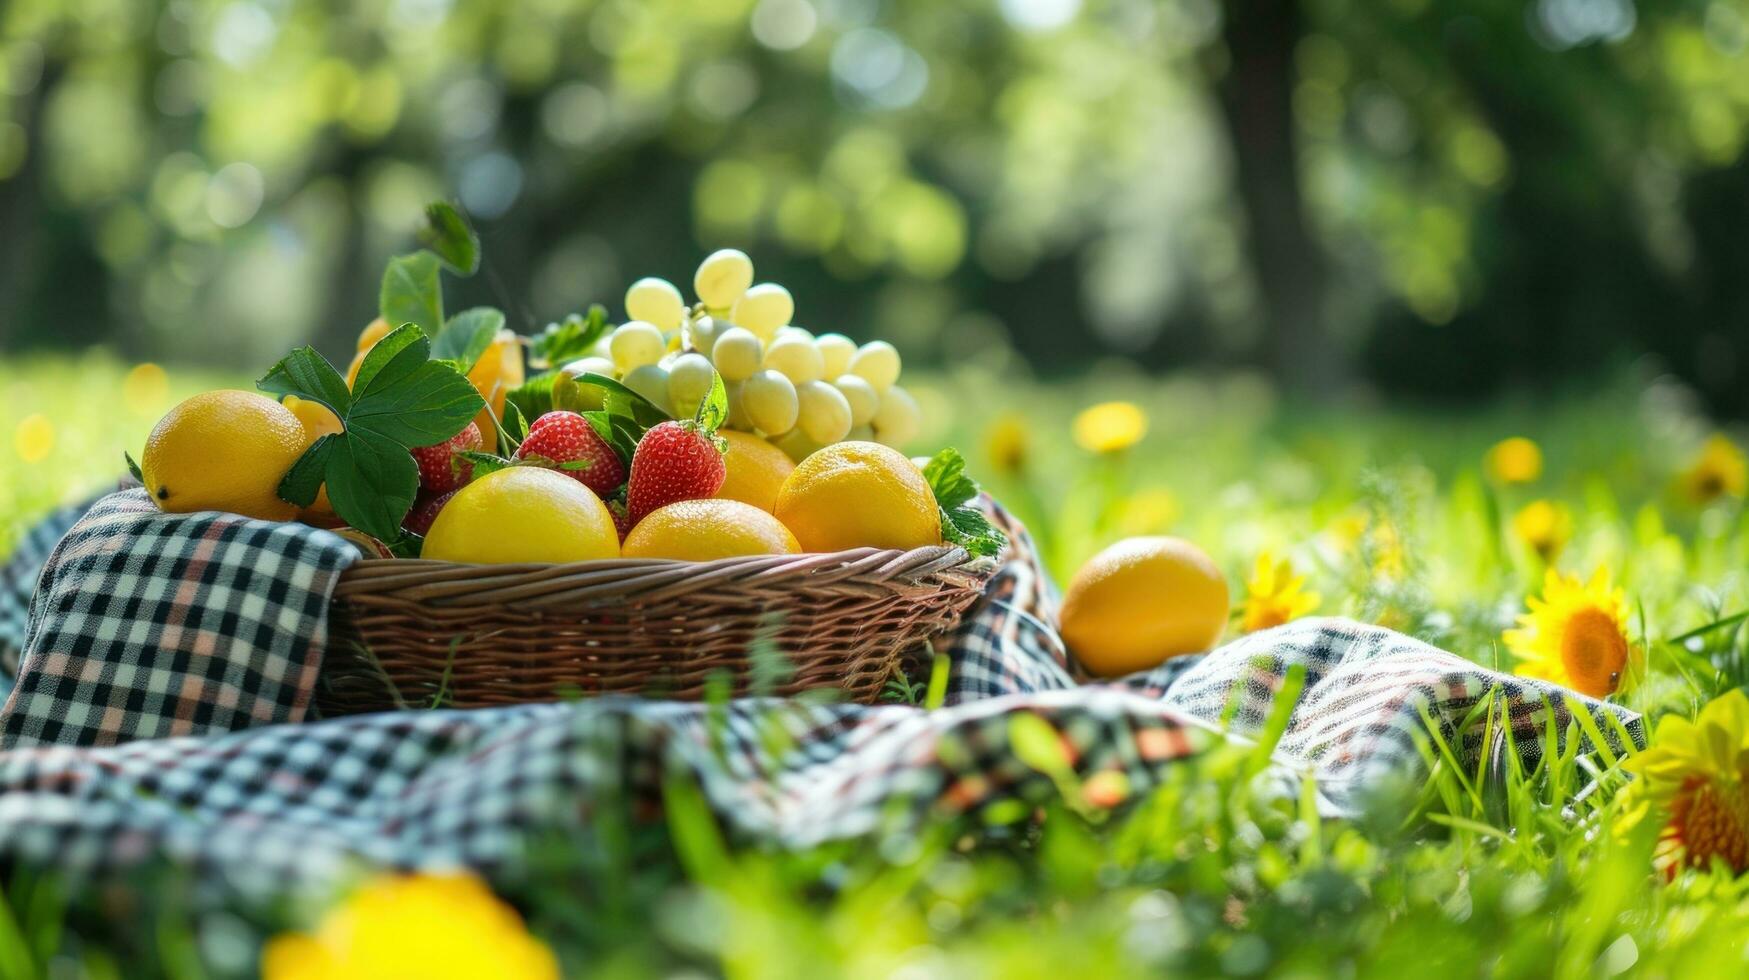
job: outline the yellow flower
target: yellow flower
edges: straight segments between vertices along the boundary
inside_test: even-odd
[[[1247,633],[1281,625],[1313,611],[1322,599],[1318,593],[1304,590],[1305,578],[1294,574],[1293,565],[1286,559],[1277,560],[1271,552],[1265,551],[1258,555],[1253,573],[1248,582],[1241,628]]]
[[[162,367],[154,363],[146,362],[133,367],[124,377],[121,388],[123,402],[131,412],[140,415],[155,416],[161,413],[168,396],[168,375]]]
[[[1666,715],[1659,723],[1650,747],[1626,761],[1623,767],[1637,776],[1626,792],[1620,828],[1625,831],[1651,815],[1664,821],[1654,859],[1659,867],[1672,874],[1682,866],[1705,868],[1716,858],[1722,859],[1736,874],[1749,870],[1749,700],[1739,688],[1707,704],[1693,722],[1676,715]]]
[[[1119,507],[1117,519],[1118,527],[1125,536],[1138,536],[1163,533],[1168,530],[1180,515],[1180,506],[1176,496],[1163,486],[1138,491],[1128,496]]]
[[[409,876],[385,876],[371,881],[326,914],[313,934],[289,933],[272,938],[262,953],[262,974],[265,980],[386,980],[390,978],[437,980],[501,977],[535,980],[559,977],[557,961],[549,949],[529,934],[515,911],[495,897],[478,879],[464,873]]]
[[[1528,598],[1529,612],[1519,617],[1519,628],[1504,631],[1503,642],[1520,661],[1515,670],[1520,675],[1547,680],[1599,699],[1632,686],[1644,671],[1644,653],[1633,645],[1627,636],[1626,597],[1622,591],[1611,587],[1608,571],[1601,568],[1588,583],[1550,568],[1546,573],[1542,596]]]
[[[1546,500],[1536,500],[1519,510],[1513,518],[1512,527],[1517,537],[1546,563],[1553,563],[1571,538],[1573,525],[1570,509],[1565,504]]]
[[[1517,484],[1533,482],[1540,477],[1543,467],[1543,455],[1537,443],[1525,437],[1512,437],[1499,441],[1486,452],[1484,466],[1489,476],[1500,483]]]
[[[1091,452],[1109,454],[1120,452],[1133,446],[1147,433],[1148,421],[1142,409],[1134,403],[1122,401],[1112,401],[1091,406],[1078,414],[1073,423],[1073,436],[1078,445]]]
[[[1392,579],[1403,578],[1407,569],[1407,561],[1402,539],[1394,523],[1387,519],[1382,519],[1370,528],[1368,547],[1376,576]]]
[[[1749,488],[1749,463],[1744,453],[1732,440],[1720,433],[1709,438],[1688,468],[1679,477],[1679,485],[1684,495],[1696,504],[1703,505],[1711,502],[1722,496],[1742,497]]]
[[[1005,474],[1017,474],[1024,470],[1028,461],[1030,428],[1023,416],[1013,413],[1004,413],[990,429],[987,438],[987,454],[996,470]]]
[[[54,447],[56,435],[55,427],[46,416],[39,413],[28,415],[17,423],[14,435],[14,448],[19,457],[26,463],[36,463],[46,459]]]

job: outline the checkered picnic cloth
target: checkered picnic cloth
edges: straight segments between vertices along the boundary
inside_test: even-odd
[[[1002,800],[1043,801],[1059,784],[1012,747],[1024,714],[1051,726],[1076,777],[1121,771],[1132,794],[1147,791],[1173,762],[1259,732],[1280,696],[1294,699],[1272,776],[1286,784],[1312,774],[1326,812],[1349,813],[1369,787],[1422,772],[1428,719],[1470,757],[1481,745],[1460,723],[1492,692],[1505,704],[1520,754],[1534,754],[1546,718],[1567,730],[1569,691],[1499,674],[1390,630],[1337,619],[1306,619],[1115,682],[1085,683],[1053,627],[1059,597],[1020,526],[991,502],[988,507],[1013,541],[986,593],[943,646],[954,664],[945,708],[748,699],[717,706],[617,698],[490,709],[408,711],[316,721],[304,718],[320,661],[328,596],[352,555],[343,539],[318,529],[211,513],[168,517],[136,490],[103,497],[50,548],[69,518],[59,514],[30,536],[0,577],[0,650],[18,651],[19,682],[0,716],[0,862],[46,863],[75,874],[111,873],[150,857],[168,857],[228,887],[262,895],[335,884],[361,867],[469,867],[512,876],[540,842],[588,832],[599,800],[624,799],[657,813],[665,778],[684,773],[735,835],[797,847],[979,810]],[[1579,698],[1598,718],[1611,714],[1631,741],[1644,742],[1639,717],[1616,706]]]

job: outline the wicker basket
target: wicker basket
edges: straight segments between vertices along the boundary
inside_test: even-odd
[[[789,665],[759,690],[786,696],[817,688],[837,688],[852,700],[871,704],[919,646],[956,626],[964,609],[980,594],[995,565],[956,548],[937,546],[906,551],[865,548],[835,553],[733,558],[703,563],[625,559],[563,564],[477,565],[423,560],[361,560],[342,574],[331,612],[331,641],[316,695],[316,708],[328,716],[405,707],[506,705],[609,693],[631,693],[699,701],[710,679],[726,673],[732,694],[753,690],[755,649],[776,649]]]

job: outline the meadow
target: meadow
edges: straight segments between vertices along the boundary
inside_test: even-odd
[[[1161,788],[1114,811],[1088,805],[1084,787],[1066,784],[1037,810],[1007,808],[916,835],[788,854],[725,842],[693,789],[671,786],[666,827],[613,822],[586,841],[561,841],[504,893],[570,972],[612,975],[1019,977],[1064,975],[1471,976],[1735,975],[1749,946],[1749,891],[1721,858],[1709,867],[1654,873],[1659,820],[1628,820],[1626,757],[1555,749],[1531,769],[1486,758],[1462,765],[1443,738],[1427,739],[1428,779],[1382,790],[1370,812],[1353,821],[1321,821],[1302,796],[1275,795],[1256,780],[1272,744],[1236,745],[1175,769]],[[1603,384],[1541,393],[1462,412],[1354,403],[1339,408],[1298,405],[1249,374],[1148,376],[1115,362],[1078,379],[1040,381],[998,351],[915,381],[926,424],[916,450],[959,446],[988,490],[1027,522],[1060,582],[1095,550],[1125,535],[1173,533],[1199,543],[1226,569],[1236,597],[1231,636],[1246,628],[1244,600],[1262,554],[1306,578],[1299,610],[1382,623],[1506,672],[1517,665],[1503,638],[1552,567],[1585,579],[1605,568],[1625,594],[1628,633],[1647,667],[1617,698],[1649,718],[1686,718],[1749,681],[1742,613],[1749,605],[1742,465],[1680,384],[1642,368]],[[74,894],[40,872],[17,868],[0,903],[0,978],[34,976],[249,975],[268,936],[307,924],[318,908],[215,908],[170,870],[146,873],[133,887]],[[75,359],[16,358],[0,365],[7,445],[0,448],[0,553],[42,512],[103,487],[165,408],[187,393],[251,379],[135,366],[98,351]],[[1117,422],[1080,413],[1110,400],[1136,407]],[[1742,794],[1742,769],[1719,775],[1725,790]],[[384,940],[417,945],[417,928]]]

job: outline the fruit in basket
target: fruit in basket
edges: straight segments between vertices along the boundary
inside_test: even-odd
[[[716,337],[711,355],[715,368],[727,382],[744,381],[760,369],[764,354],[762,345],[758,337],[745,328],[737,325],[725,329]]]
[[[902,387],[893,385],[883,393],[880,404],[871,420],[876,440],[885,445],[895,448],[902,448],[915,438],[921,427],[921,411],[914,398]]]
[[[789,324],[794,312],[794,300],[787,288],[775,283],[762,283],[751,287],[734,302],[729,313],[729,321],[746,328],[761,338],[772,338],[779,329]]]
[[[810,552],[829,552],[861,547],[908,549],[941,543],[940,507],[922,473],[902,453],[877,443],[844,442],[824,447],[805,458],[787,478],[779,492],[775,514],[792,531],[803,549]]]
[[[442,495],[465,485],[472,477],[473,465],[464,458],[458,458],[457,453],[481,451],[483,443],[482,434],[476,422],[470,422],[462,431],[441,443],[429,446],[409,448],[418,467],[421,489],[430,495]]]
[[[721,487],[726,477],[724,451],[712,433],[693,421],[666,421],[652,427],[640,438],[633,456],[627,487],[628,515],[634,527],[646,516],[658,508],[675,501],[713,497]]]
[[[852,410],[845,396],[835,387],[823,381],[815,380],[797,385],[798,411],[797,426],[809,440],[822,445],[832,444],[844,438],[851,428]]]
[[[824,375],[824,359],[812,339],[792,335],[774,339],[766,349],[763,366],[785,376],[798,386],[810,382],[819,381]]]
[[[626,466],[612,447],[602,439],[583,416],[571,411],[554,411],[542,415],[530,424],[528,436],[516,451],[515,459],[549,464],[557,471],[583,484],[604,499],[611,494],[626,480]]]
[[[738,556],[799,553],[800,548],[793,534],[771,514],[747,503],[726,499],[696,499],[673,502],[657,509],[637,523],[626,537],[622,551],[625,557],[705,561]]]
[[[416,501],[412,509],[402,523],[402,527],[409,532],[423,536],[429,533],[430,528],[439,513],[455,495],[459,489],[435,495],[422,494]]]
[[[609,339],[609,351],[616,368],[622,373],[629,373],[642,366],[656,364],[666,351],[666,341],[660,329],[650,323],[634,320],[622,325],[614,330]]]
[[[361,354],[367,351],[391,331],[391,325],[383,317],[379,316],[374,319],[362,330],[357,339],[356,351]]]
[[[845,335],[834,333],[827,333],[816,337],[815,343],[822,356],[825,370],[824,377],[835,378],[848,372],[851,359],[857,351],[857,345]]]
[[[287,395],[281,403],[297,417],[305,432],[306,447],[323,435],[341,433],[343,427],[338,417],[322,403]],[[334,513],[324,486],[318,490],[317,498],[311,505],[299,511],[297,519],[305,523],[320,527],[331,528],[337,527],[345,523]]]
[[[694,279],[694,293],[707,309],[728,311],[752,284],[753,266],[749,257],[742,251],[735,249],[721,249],[708,256],[699,266]]]
[[[757,429],[772,436],[787,432],[795,426],[798,417],[799,405],[797,390],[789,379],[776,371],[761,369],[742,383],[740,399],[741,408],[747,419]]]
[[[715,497],[736,500],[759,508],[769,513],[774,511],[778,493],[784,481],[795,468],[795,463],[782,450],[756,435],[724,429],[718,433],[728,446],[725,456],[725,478]]]
[[[495,451],[498,443],[497,421],[502,419],[508,394],[525,381],[525,372],[521,341],[514,332],[504,328],[467,373],[467,377],[487,403],[474,420],[482,436],[483,445],[487,451]]]
[[[286,521],[295,517],[300,508],[279,498],[277,489],[282,478],[310,444],[304,426],[290,409],[263,394],[238,390],[218,390],[194,395],[170,409],[149,434],[140,463],[142,482],[160,510],[176,514],[215,509],[266,520]]]
[[[619,537],[607,505],[586,486],[553,470],[528,466],[511,466],[480,477],[457,492],[440,510],[425,537],[422,558],[474,563],[567,562],[611,558],[619,556]]]
[[[646,322],[664,331],[675,330],[681,326],[686,313],[686,304],[678,289],[669,281],[656,277],[646,277],[635,282],[628,288],[625,298],[626,314],[634,320]]]
[[[1228,620],[1229,598],[1227,581],[1210,556],[1190,542],[1170,537],[1139,537],[1123,540],[1098,553],[1077,571],[1067,590],[1059,618],[1062,635],[1079,662],[1095,675],[1116,676],[1153,668],[1173,656],[1207,650],[1217,642]]]
[[[675,416],[685,418],[695,415],[701,401],[710,393],[714,377],[714,370],[709,359],[700,353],[685,353],[677,357],[669,366],[667,379],[668,387],[668,402]]]
[[[850,359],[848,373],[860,376],[869,382],[877,391],[883,394],[896,383],[902,368],[898,352],[891,344],[884,341],[873,341],[861,346]]]

